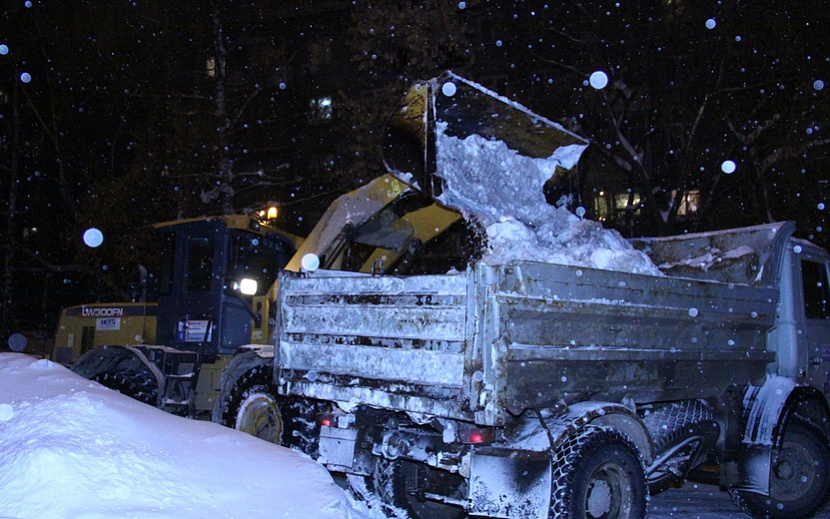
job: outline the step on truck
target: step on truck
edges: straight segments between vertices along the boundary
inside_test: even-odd
[[[645,273],[521,259],[496,262],[481,254],[459,268],[440,274],[400,275],[342,272],[310,267],[280,274],[273,381],[284,401],[300,401],[315,412],[316,426],[305,430],[307,453],[334,472],[346,474],[355,491],[394,517],[441,518],[476,516],[506,518],[645,518],[648,495],[694,480],[714,484],[728,492],[741,510],[753,517],[797,518],[814,516],[830,498],[830,425],[827,396],[830,391],[830,258],[825,250],[793,236],[794,224],[786,222],[734,230],[632,241],[633,249],[647,255],[659,271]],[[444,160],[430,160],[439,139],[430,137],[430,125],[463,138],[476,134],[507,141],[516,136],[495,112],[491,127],[453,127],[468,83],[451,76],[453,100],[442,100],[446,77],[413,90],[397,116],[413,129],[419,151],[388,165],[399,178],[450,201]],[[508,145],[521,152],[521,142]]]

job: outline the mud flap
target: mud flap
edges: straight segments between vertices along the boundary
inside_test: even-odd
[[[744,490],[765,495],[769,494],[771,455],[774,443],[781,433],[779,429],[782,414],[788,399],[796,387],[795,382],[787,378],[776,376],[769,376],[763,386],[749,386],[744,394],[743,407],[746,418],[742,452],[739,462],[739,483],[731,488],[738,490]]]
[[[551,486],[551,462],[548,452],[521,451],[513,449],[485,448],[475,452],[471,459],[470,498],[470,514],[513,519],[547,517],[550,506]]]
[[[354,464],[355,450],[357,438],[357,429],[353,427],[349,428],[342,428],[327,426],[321,426],[319,437],[319,455],[318,462],[325,465],[330,471],[351,472]]]
[[[740,472],[740,483],[736,486],[732,488],[735,490],[743,490],[765,495],[769,495],[769,487],[771,463],[771,446],[757,445],[751,445],[744,448],[741,454],[739,462]]]

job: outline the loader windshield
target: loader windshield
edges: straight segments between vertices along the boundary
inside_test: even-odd
[[[266,293],[276,279],[278,272],[284,268],[291,256],[292,248],[288,246],[278,236],[253,236],[248,233],[233,231],[231,238],[232,242],[229,251],[229,260],[227,274],[231,279],[238,281],[244,278],[256,280],[257,284],[257,296]]]

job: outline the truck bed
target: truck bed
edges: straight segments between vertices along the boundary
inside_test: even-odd
[[[684,278],[651,276],[531,262],[514,262],[507,265],[478,264],[462,273],[405,277],[357,275],[343,272],[285,273],[280,280],[276,372],[283,391],[290,394],[339,402],[344,407],[363,405],[406,411],[414,415],[435,416],[499,426],[523,410],[585,400],[652,402],[719,395],[736,380],[750,381],[775,355],[765,350],[766,333],[774,324],[777,290]]]

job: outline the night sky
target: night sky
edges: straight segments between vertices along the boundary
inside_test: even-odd
[[[571,196],[572,204],[628,236],[675,234],[795,219],[801,236],[828,247],[830,116],[830,2],[645,0],[608,2],[476,1],[207,1],[195,6],[161,0],[10,0],[0,6],[0,179],[4,281],[2,285],[3,334],[30,329],[50,336],[59,307],[87,301],[127,299],[139,265],[155,265],[151,224],[176,218],[253,210],[271,203],[282,206],[282,225],[291,232],[306,233],[333,198],[384,172],[378,144],[386,118],[408,84],[450,69],[525,105],[590,140],[591,145],[575,173],[552,182],[550,197]],[[82,233],[93,226],[104,234],[101,246],[84,245]]]

